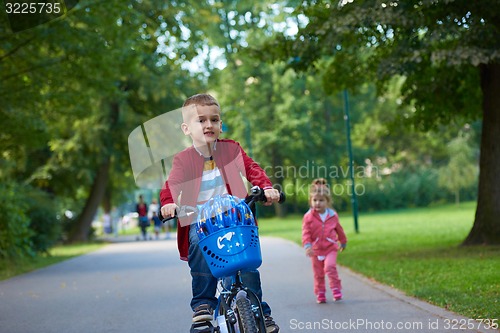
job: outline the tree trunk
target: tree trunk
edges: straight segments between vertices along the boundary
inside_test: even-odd
[[[500,135],[500,64],[495,64],[481,65],[480,71],[481,77],[481,87],[483,95],[483,112],[480,161],[479,164],[480,171],[478,189],[478,198],[474,224],[469,234],[462,245],[496,245],[500,244],[500,146],[498,142]]]
[[[106,148],[106,154],[103,161],[98,168],[88,197],[82,212],[69,233],[68,242],[73,242],[86,241],[89,239],[91,224],[99,206],[103,201],[106,191],[110,191],[109,183],[109,177],[111,165],[112,135],[109,135],[104,138],[103,143]],[[118,123],[120,108],[117,102],[110,102],[109,127],[109,132],[113,133]],[[109,200],[107,211],[110,212],[111,203]]]
[[[83,210],[71,231],[68,238],[69,243],[87,241],[89,237],[91,224],[99,206],[103,199],[109,178],[110,158],[108,157],[106,161],[99,167],[90,192]]]

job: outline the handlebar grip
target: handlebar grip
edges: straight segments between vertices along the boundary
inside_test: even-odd
[[[284,192],[280,192],[280,198],[278,202],[279,203],[281,204],[285,202],[286,200],[286,196]]]
[[[253,202],[257,201],[266,202],[267,200],[263,189],[257,186],[255,186],[250,189],[252,199],[248,199],[247,197],[247,203],[251,201]],[[280,197],[278,203],[282,203],[286,201],[286,197],[284,192],[280,192]]]
[[[161,210],[160,213],[160,218],[162,221],[164,223],[175,218],[180,217],[182,218],[187,217],[198,212],[196,207],[186,206],[182,206],[177,209],[176,210],[174,216],[166,217],[165,219],[161,214]]]
[[[165,223],[173,219],[177,218],[177,214],[173,215],[175,216],[166,217],[168,218],[163,218],[163,215],[161,219],[162,223]]]
[[[159,219],[163,222],[161,223],[165,223],[169,221],[178,217],[178,213],[176,209],[174,216],[164,217],[161,212],[161,208],[158,213],[158,215]]]

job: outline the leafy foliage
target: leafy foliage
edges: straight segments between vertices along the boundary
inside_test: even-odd
[[[199,82],[181,67],[185,61],[197,55],[193,45],[199,37],[190,38],[183,32],[180,11],[189,9],[183,2],[173,5],[157,1],[110,1],[103,3],[82,1],[65,17],[20,33],[9,33],[6,25],[2,24],[0,57],[2,106],[0,112],[8,129],[0,134],[2,153],[0,179],[29,184],[51,194],[52,200],[35,194],[40,201],[54,200],[54,207],[60,216],[66,210],[72,211],[77,217],[72,223],[88,228],[98,205],[103,199],[90,194],[94,184],[109,188],[107,193],[114,193],[115,204],[120,204],[120,198],[134,187],[129,165],[127,137],[131,130],[155,115],[179,107],[186,90],[196,90]],[[53,224],[62,223],[49,213],[44,220],[34,210],[30,214],[39,231],[46,230],[48,238]],[[111,182],[97,181],[102,165],[108,166]],[[44,246],[34,245],[37,250],[44,250]],[[94,196],[94,201],[85,200],[90,196]]]
[[[318,63],[328,60],[327,76],[339,79],[333,84],[325,84],[329,92],[345,89],[355,91],[366,82],[375,82],[378,95],[383,95],[394,78],[402,78],[400,112],[402,123],[411,123],[416,129],[424,131],[455,122],[459,124],[480,119],[482,114],[483,125],[481,146],[478,203],[475,225],[465,244],[498,244],[500,240],[500,225],[496,218],[500,212],[497,202],[500,198],[498,168],[500,164],[500,153],[493,143],[499,135],[500,121],[498,114],[500,99],[497,92],[500,87],[500,21],[498,17],[500,1],[492,0],[472,3],[466,0],[398,1],[355,1],[339,1],[336,5],[329,1],[304,1],[295,12],[296,17],[305,17],[306,22],[294,36],[282,35],[264,45],[265,59],[290,59],[290,66],[301,71],[317,67]]]
[[[0,258],[4,259],[21,258],[34,255],[32,248],[31,239],[33,232],[30,228],[29,221],[25,211],[28,205],[25,200],[23,188],[15,183],[9,182],[2,182],[0,185],[0,205],[2,212],[0,215],[0,227],[2,231],[0,234]]]
[[[126,2],[114,0],[103,2],[80,1],[64,18],[17,33],[10,33],[4,17],[0,17],[0,114],[4,130],[0,134],[0,180],[13,190],[29,185],[25,198],[32,198],[19,206],[23,213],[15,218],[28,224],[35,234],[20,231],[21,243],[33,252],[44,251],[58,239],[68,240],[75,229],[84,240],[99,205],[108,210],[121,203],[135,188],[128,155],[127,137],[134,128],[157,115],[179,107],[186,96],[208,90],[220,100],[228,136],[241,142],[244,147],[289,194],[288,210],[303,209],[307,198],[307,185],[321,167],[332,166],[343,172],[325,175],[332,183],[346,189],[347,165],[342,99],[336,92],[349,87],[351,98],[355,167],[393,170],[389,177],[356,179],[376,194],[364,197],[363,207],[368,210],[383,207],[379,201],[398,206],[427,204],[442,197],[430,195],[435,190],[435,168],[448,160],[446,145],[464,125],[461,119],[476,119],[480,111],[477,63],[495,60],[496,30],[488,23],[495,18],[494,11],[478,16],[487,7],[475,3],[466,6],[464,1],[448,1],[453,7],[449,12],[441,1],[412,1],[384,7],[383,1],[360,1],[335,7],[331,2],[212,1],[208,2],[143,0]],[[343,191],[336,200],[345,209],[349,209],[347,193]],[[17,201],[17,190],[12,191],[8,206]],[[257,60],[268,57],[280,60],[272,64]],[[436,128],[438,132],[420,133],[420,128]],[[439,14],[446,18],[440,23],[431,18]],[[393,190],[378,193],[381,185]],[[277,41],[271,38],[277,31],[282,35]],[[442,125],[460,115],[451,126]],[[259,46],[269,45],[263,56]],[[66,211],[72,212],[73,218],[64,217]],[[455,21],[462,13],[465,22]],[[301,5],[293,14],[291,7]],[[405,126],[412,119],[414,126]]]
[[[478,65],[498,61],[500,56],[498,52],[499,38],[496,14],[500,8],[499,1],[468,2],[463,0],[447,1],[401,1],[387,2],[379,0],[371,1],[339,2],[338,6],[328,1],[306,1],[297,9],[295,14],[307,17],[307,24],[294,36],[280,36],[274,41],[267,44],[266,51],[274,58],[290,58],[292,67],[301,70],[314,66],[324,57],[329,57],[328,76],[337,78],[335,82],[327,85],[329,91],[347,88],[354,90],[365,82],[376,82],[379,89],[383,90],[394,76],[403,76],[406,82],[402,87],[403,103],[415,106],[413,112],[404,115],[412,118],[418,126],[427,129],[442,123],[447,123],[458,115],[468,118],[477,118],[480,113],[480,97]]]
[[[26,211],[26,214],[30,222],[29,228],[33,233],[31,239],[33,251],[47,253],[47,251],[61,240],[62,228],[61,224],[57,216],[57,206],[52,196],[44,192],[33,188],[29,193],[26,193],[24,200],[28,202],[28,207]]]
[[[460,191],[465,188],[475,183],[478,175],[478,170],[477,165],[475,162],[475,153],[467,143],[467,137],[463,136],[459,136],[453,140],[448,144],[448,148],[450,159],[447,165],[439,170],[439,184],[443,187],[447,189],[455,195],[457,205],[460,201]]]

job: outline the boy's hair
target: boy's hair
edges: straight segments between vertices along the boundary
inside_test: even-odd
[[[216,105],[220,110],[220,106],[217,100],[212,96],[208,94],[204,93],[200,94],[197,94],[190,97],[186,99],[183,105],[183,107],[191,105],[198,105],[205,106]]]
[[[194,109],[191,108],[195,108],[195,105],[206,106],[217,106],[220,112],[220,106],[217,100],[212,96],[203,92],[202,94],[197,94],[187,98],[183,104],[182,111],[183,121],[186,122],[190,117],[190,111]],[[187,107],[191,105],[193,107]]]
[[[319,195],[324,196],[327,202],[327,206],[331,206],[333,201],[331,195],[329,187],[327,182],[326,179],[322,178],[318,178],[313,180],[310,186],[309,193],[309,203],[310,203],[313,196],[315,195]]]

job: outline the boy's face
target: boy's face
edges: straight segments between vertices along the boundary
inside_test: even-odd
[[[192,105],[185,107],[187,108],[185,120],[181,127],[185,135],[190,135],[195,146],[201,146],[215,142],[218,138],[222,130],[222,122],[220,118],[220,111],[218,106],[214,105],[202,106],[204,105]]]

